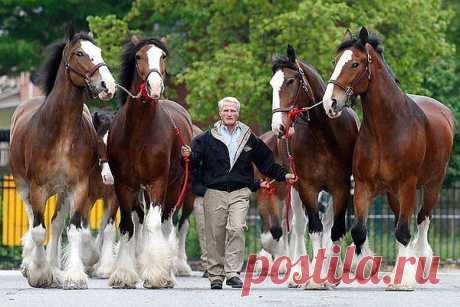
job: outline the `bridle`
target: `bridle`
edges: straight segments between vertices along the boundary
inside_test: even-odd
[[[310,101],[314,102],[315,100],[312,90],[308,82],[305,77],[305,73],[299,64],[296,58],[295,63],[298,73],[295,77],[300,77],[299,81],[299,85],[293,100],[291,100],[289,107],[282,107],[273,109],[272,112],[273,114],[279,112],[287,113],[289,124],[286,128],[286,134],[288,133],[289,129],[294,123],[298,116],[306,112],[306,121],[309,122],[310,120],[309,110],[313,109],[323,103],[322,101],[315,103],[310,106],[300,108],[295,106],[297,104],[299,95],[302,88],[305,93]]]
[[[69,71],[77,75],[83,79],[85,83],[85,87],[87,90],[91,98],[93,99],[97,98],[98,93],[97,92],[96,88],[91,84],[91,78],[99,68],[104,66],[108,67],[106,63],[103,62],[95,65],[89,72],[85,73],[80,72],[70,65],[70,58],[75,54],[71,53],[67,59],[65,60],[64,65],[66,71],[69,72]]]
[[[335,85],[344,90],[346,97],[345,107],[351,107],[352,105],[352,101],[351,99],[354,95],[354,89],[357,84],[365,77],[367,72],[368,81],[369,80],[371,79],[371,67],[372,59],[368,52],[367,57],[366,68],[357,76],[353,79],[349,87],[342,84],[336,80],[332,79],[330,79],[328,83]]]

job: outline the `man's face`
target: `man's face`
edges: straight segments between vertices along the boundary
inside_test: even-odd
[[[221,119],[226,126],[231,126],[235,125],[239,117],[239,113],[237,109],[237,105],[235,103],[231,102],[224,102],[223,108],[219,112]]]

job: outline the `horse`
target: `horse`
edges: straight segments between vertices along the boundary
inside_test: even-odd
[[[89,188],[89,177],[93,169],[97,166],[96,133],[91,122],[91,116],[84,104],[86,93],[104,100],[112,99],[115,91],[115,82],[101,55],[101,51],[90,36],[84,33],[76,33],[70,28],[66,40],[51,46],[51,53],[41,69],[41,85],[46,95],[45,99],[37,98],[21,105],[16,109],[12,118],[10,152],[10,165],[18,191],[25,205],[29,223],[29,230],[23,238],[23,249],[22,272],[32,287],[50,287],[61,286],[65,289],[80,289],[87,288],[87,277],[82,259],[95,259],[86,255],[94,254],[87,242],[92,240],[86,217],[89,210],[86,202]],[[44,214],[46,200],[54,194],[58,194],[58,203],[55,216],[52,221],[51,238],[45,254],[44,244],[46,233]],[[70,208],[72,215],[67,233],[70,253],[62,275],[60,270],[59,255],[60,238],[64,225],[64,219]]]
[[[432,210],[436,203],[449,162],[456,126],[456,122],[451,110],[433,98],[406,94],[398,86],[381,54],[381,41],[363,27],[354,39],[349,32],[337,51],[337,64],[329,82],[323,98],[324,111],[330,118],[341,119],[345,105],[349,103],[353,97],[360,96],[363,113],[363,120],[356,143],[353,156],[353,174],[356,182],[354,200],[355,220],[351,231],[357,254],[363,256],[370,253],[367,243],[367,217],[369,205],[378,193],[387,193],[389,205],[395,214],[395,235],[398,248],[398,256],[426,256],[428,265],[431,261],[432,253],[427,237]],[[409,264],[405,266],[401,284],[394,281],[395,270],[387,289],[404,290],[415,290],[415,267]],[[417,217],[417,234],[412,242],[409,226],[416,204],[416,187],[423,188],[423,203]]]
[[[295,242],[288,239],[289,234],[285,216],[286,213],[284,203],[287,197],[287,189],[285,184],[276,182],[272,182],[273,190],[259,189],[256,193],[256,204],[261,220],[261,239],[262,249],[257,255],[264,255],[269,258],[275,258],[279,256],[283,256],[288,254],[288,242]],[[288,160],[286,150],[284,143],[277,139],[276,135],[270,130],[260,136],[260,139],[270,148],[273,153],[275,160],[282,165],[288,165]],[[265,179],[255,168],[255,176],[261,180]],[[292,213],[291,218],[292,221]]]
[[[110,287],[119,288],[135,288],[138,277],[136,264],[145,288],[162,288],[175,286],[174,265],[177,249],[177,244],[172,219],[184,180],[185,164],[182,160],[180,149],[184,143],[190,143],[192,136],[192,123],[188,112],[178,104],[169,100],[159,100],[164,88],[164,79],[168,50],[162,41],[155,39],[133,39],[124,45],[121,62],[120,85],[137,95],[120,94],[121,106],[111,126],[108,141],[108,158],[115,182],[115,189],[119,202],[121,215],[120,228],[120,245],[114,269],[109,280]],[[133,237],[134,232],[138,232],[134,227],[132,216],[133,204],[141,187],[145,190],[144,197],[148,200],[144,209],[138,211],[139,219],[143,219],[143,227],[137,245]],[[137,258],[134,254],[133,250],[139,251]]]
[[[308,218],[308,229],[313,248],[313,255],[316,255],[320,248],[331,248],[332,242],[339,243],[345,235],[346,231],[345,219],[347,202],[349,197],[353,150],[358,131],[358,122],[356,114],[350,109],[343,110],[343,116],[337,121],[329,119],[324,110],[318,108],[324,93],[326,86],[318,72],[310,65],[298,59],[292,46],[288,45],[287,56],[274,56],[272,69],[273,75],[270,81],[273,90],[272,111],[272,132],[287,139],[292,162],[291,167],[299,179],[291,189],[293,213],[300,219],[303,207]],[[333,217],[328,217],[321,221],[318,203],[318,196],[322,189],[333,196]],[[305,221],[298,220],[293,222],[293,227],[296,232],[303,234],[305,230]],[[310,282],[306,288],[327,288],[326,283],[318,284]],[[296,248],[295,252],[292,256],[296,258],[307,253],[300,248]],[[299,264],[294,270],[300,271]],[[290,285],[294,286],[291,279]],[[303,240],[303,236],[297,240]]]
[[[99,260],[94,266],[92,276],[98,278],[108,279],[113,269],[114,261],[114,248],[116,236],[116,216],[119,206],[115,191],[113,186],[114,180],[108,162],[106,145],[110,126],[115,115],[109,111],[96,111],[92,116],[92,121],[97,134],[97,146],[99,161],[99,166],[94,169],[93,173],[90,177],[90,188],[88,200],[90,207],[97,199],[104,199],[104,215],[101,221],[98,235],[96,241],[96,246],[100,256]]]

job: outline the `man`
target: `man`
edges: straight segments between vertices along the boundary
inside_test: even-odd
[[[268,182],[254,182],[252,162],[266,176],[281,181],[287,180],[292,183],[296,181],[294,174],[287,174],[281,166],[275,163],[270,149],[258,138],[253,134],[248,126],[238,121],[239,116],[240,104],[236,98],[226,97],[218,102],[220,121],[211,129],[195,138],[192,143],[192,150],[187,146],[182,147],[182,155],[191,157],[192,191],[198,189],[203,186],[207,188],[204,197],[204,205],[208,277],[211,283],[211,289],[222,289],[223,282],[226,277],[226,284],[235,288],[242,288],[242,283],[238,273],[242,270],[245,244],[246,214],[248,209],[250,193],[261,187],[268,187]]]

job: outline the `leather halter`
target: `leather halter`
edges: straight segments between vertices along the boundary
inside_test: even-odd
[[[349,87],[342,84],[336,80],[332,79],[330,79],[328,83],[332,84],[339,87],[340,88],[345,91],[345,94],[347,98],[345,104],[346,107],[350,107],[352,106],[351,99],[355,94],[354,93],[354,89],[357,84],[365,77],[366,73],[369,81],[371,78],[371,67],[372,59],[368,52],[367,55],[367,59],[366,68],[357,76],[353,79]]]
[[[296,58],[295,63],[298,73],[295,77],[300,77],[299,81],[299,85],[293,100],[289,104],[291,105],[288,107],[282,107],[273,109],[271,113],[283,112],[288,114],[289,119],[293,122],[297,116],[305,112],[306,112],[307,116],[306,120],[310,122],[309,110],[315,107],[321,103],[316,103],[312,106],[301,108],[296,107],[295,105],[298,101],[298,98],[301,87],[305,93],[312,102],[316,101],[315,100],[312,90],[308,82],[305,77],[305,73],[299,64]]]
[[[106,63],[103,62],[96,65],[88,72],[84,74],[80,72],[71,66],[69,62],[70,58],[73,54],[71,54],[64,64],[66,71],[69,71],[79,76],[84,80],[86,89],[87,89],[89,94],[93,99],[97,97],[98,94],[95,87],[91,85],[91,81],[90,79],[95,73],[99,68],[104,66],[108,67]]]

